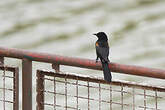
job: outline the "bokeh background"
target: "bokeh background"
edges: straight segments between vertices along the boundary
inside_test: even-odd
[[[165,0],[96,0],[28,0],[0,0],[0,46],[4,47],[24,49],[33,51],[44,52],[67,56],[86,58],[95,60],[96,57],[95,52],[95,46],[94,44],[97,38],[91,34],[101,31],[103,31],[107,33],[109,37],[110,51],[110,57],[111,62],[121,63],[122,64],[137,65],[164,69],[165,63]],[[154,85],[165,86],[165,81],[148,78],[119,74],[113,73],[113,80],[120,80],[133,81],[139,83],[148,83]],[[61,69],[63,71],[89,75],[93,76],[103,77],[102,71],[98,71],[62,66]],[[34,62],[34,67],[33,72],[35,72],[37,68],[51,69],[51,65],[42,63]],[[6,59],[5,62],[9,65],[21,66],[21,62],[14,59]],[[35,92],[35,83],[33,83],[34,87]]]

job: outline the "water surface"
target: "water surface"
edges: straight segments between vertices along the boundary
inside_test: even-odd
[[[37,1],[29,0],[4,0],[0,2],[0,46],[7,47],[17,48],[41,52],[51,53],[68,56],[95,59],[95,48],[94,43],[97,39],[92,34],[99,31],[103,31],[107,33],[109,37],[110,51],[110,61],[123,64],[137,65],[164,69],[165,63],[165,57],[164,59],[165,51],[164,47],[165,41],[165,0],[117,0],[119,1],[109,0],[98,1],[92,0],[85,1],[71,0],[35,0]],[[139,83],[148,83],[154,85],[164,85],[165,83],[163,80],[157,80],[150,78],[145,78],[113,73],[113,79],[118,80],[118,79],[122,80],[133,81]],[[66,67],[61,67],[62,71],[75,72],[73,73],[85,74],[93,76],[103,77],[102,73],[101,71],[97,71],[85,69]],[[34,67],[34,73],[37,68],[45,69],[49,69],[52,67],[48,64],[42,64],[35,62]],[[11,59],[5,61],[11,65],[16,65],[21,66],[21,62]],[[34,92],[35,90],[35,82],[34,85]]]

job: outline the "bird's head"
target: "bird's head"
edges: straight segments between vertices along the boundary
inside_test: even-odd
[[[96,36],[97,36],[99,40],[108,40],[107,35],[103,32],[99,32],[95,34],[92,34]]]

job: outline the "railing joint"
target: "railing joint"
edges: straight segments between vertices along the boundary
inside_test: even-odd
[[[0,57],[0,65],[4,65],[4,57]]]
[[[60,71],[60,64],[54,63],[53,62],[52,67],[55,71],[57,73],[61,72]]]

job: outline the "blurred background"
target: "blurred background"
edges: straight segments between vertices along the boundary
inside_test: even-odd
[[[67,56],[86,58],[95,60],[96,57],[95,52],[95,46],[94,44],[97,39],[96,37],[91,34],[101,31],[106,32],[109,37],[110,51],[110,61],[123,64],[136,65],[164,69],[165,63],[165,47],[165,0],[104,0],[100,1],[92,0],[20,0],[0,0],[0,46],[4,47],[24,49],[33,51],[44,52]],[[150,78],[139,77],[113,73],[113,80],[123,80],[146,83],[152,83],[149,81],[153,81],[152,85],[164,85],[165,81],[161,80],[157,80]],[[70,67],[66,67],[62,66],[61,69],[62,71],[71,72],[82,74],[86,74],[93,76],[103,77],[102,71],[97,71]],[[38,68],[50,69],[51,65],[34,62],[34,68]],[[6,59],[6,63],[10,65],[21,66],[21,62],[11,59]],[[35,72],[36,70],[32,70]]]

